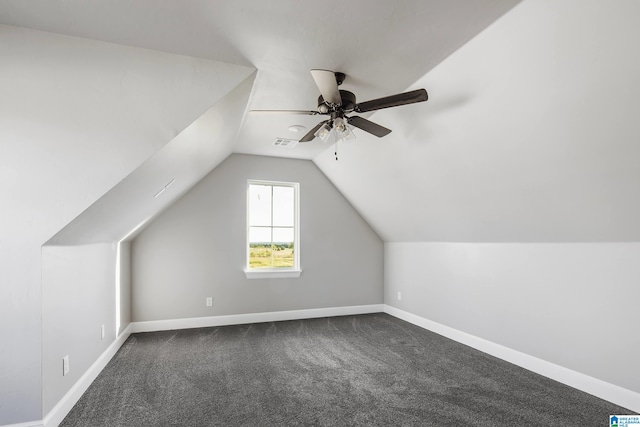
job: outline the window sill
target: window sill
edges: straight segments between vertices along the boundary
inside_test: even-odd
[[[296,269],[298,270],[244,270],[247,279],[266,279],[295,278],[299,278],[301,274],[302,270]]]

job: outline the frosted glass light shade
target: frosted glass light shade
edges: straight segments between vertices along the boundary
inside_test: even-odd
[[[332,128],[328,123],[326,123],[316,131],[314,135],[317,137],[323,141],[321,142],[327,142],[331,134]]]

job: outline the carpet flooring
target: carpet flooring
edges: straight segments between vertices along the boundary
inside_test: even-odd
[[[359,426],[608,426],[609,414],[629,414],[633,412],[513,365],[388,315],[377,314],[133,334],[129,338],[62,422],[61,426]]]

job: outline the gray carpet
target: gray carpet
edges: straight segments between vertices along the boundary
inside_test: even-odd
[[[289,425],[348,426],[354,425],[405,426],[606,426],[609,414],[629,414],[633,412],[530,372],[385,314],[376,314],[136,334],[130,337],[64,420],[61,426],[271,426]]]

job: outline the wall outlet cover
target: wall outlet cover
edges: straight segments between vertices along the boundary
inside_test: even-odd
[[[213,303],[213,297],[207,297],[206,300],[206,306],[208,307],[212,307]]]
[[[67,375],[69,372],[69,356],[67,355],[63,357],[63,376]]]

